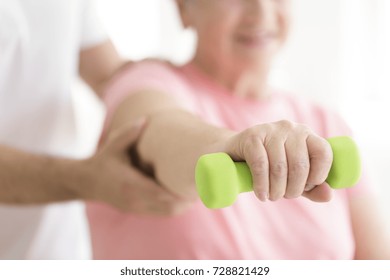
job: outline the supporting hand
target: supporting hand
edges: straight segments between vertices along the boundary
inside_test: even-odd
[[[150,177],[148,177],[133,166],[128,153],[130,147],[135,144],[143,128],[144,122],[142,121],[137,123],[126,125],[110,133],[99,150],[96,155],[84,162],[84,167],[87,169],[89,174],[88,178],[93,178],[91,183],[93,192],[85,195],[91,199],[102,201],[107,203],[123,211],[140,214],[169,215],[180,213],[190,205],[190,203],[176,196],[160,185]]]

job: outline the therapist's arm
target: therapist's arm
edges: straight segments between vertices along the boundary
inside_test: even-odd
[[[147,175],[140,172],[138,168],[131,162],[127,162],[126,172],[133,174],[134,178],[130,177],[128,178],[134,182],[127,186],[128,196],[132,198],[131,205],[127,205],[124,208],[133,213],[148,214],[171,214],[179,213],[188,206],[187,201],[180,200],[174,195],[160,186]],[[101,44],[84,50],[80,51],[79,72],[81,77],[93,90],[100,99],[105,88],[115,74],[125,69],[127,65],[134,62],[128,61],[120,57],[112,41],[108,40]],[[123,130],[129,122],[122,122],[121,125],[116,127],[116,130]],[[108,184],[105,190],[108,194],[111,190]],[[107,135],[103,135],[100,141],[107,139]],[[126,154],[127,150],[122,152]],[[162,196],[166,199],[161,199]]]
[[[0,146],[0,203],[23,205],[28,204],[43,203],[79,199],[81,195],[79,188],[85,188],[85,178],[83,169],[79,161],[63,159],[29,153],[6,146]]]
[[[114,74],[121,70],[124,65],[131,63],[130,61],[127,61],[120,57],[115,47],[111,41],[109,39],[103,43],[99,45],[80,51],[79,72],[81,77],[93,90],[100,98],[105,86],[110,80]]]
[[[142,123],[125,125],[120,130],[116,130],[93,157],[81,160],[74,160],[35,154],[25,152],[5,146],[0,145],[0,203],[12,205],[28,205],[75,200],[89,200],[105,202],[123,211],[135,213],[163,215],[172,214],[180,210],[177,206],[176,197],[164,191],[153,181],[134,169],[128,168],[130,160],[126,156],[128,148],[136,141],[143,127]]]

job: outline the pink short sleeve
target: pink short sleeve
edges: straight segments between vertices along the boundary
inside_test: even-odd
[[[191,99],[190,90],[185,79],[175,67],[166,63],[154,61],[146,61],[137,63],[131,65],[119,72],[113,79],[106,89],[103,95],[103,101],[106,106],[106,113],[105,128],[109,124],[114,113],[122,101],[131,94],[143,90],[154,90],[165,93],[173,97],[178,103],[182,107],[192,112],[194,111],[193,104],[195,103]]]

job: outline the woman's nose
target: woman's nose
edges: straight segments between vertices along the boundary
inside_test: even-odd
[[[245,0],[246,4],[246,11],[245,16],[247,21],[253,23],[262,27],[266,27],[268,25],[273,23],[275,19],[275,13],[274,0]]]

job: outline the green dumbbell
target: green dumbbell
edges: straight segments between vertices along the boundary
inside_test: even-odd
[[[195,176],[198,194],[207,208],[221,208],[229,206],[235,202],[236,198],[239,193],[252,191],[252,176],[248,165],[244,162],[235,162],[225,153],[214,153],[201,156],[196,164]],[[360,158],[357,146],[351,138],[346,136],[340,136],[327,139],[331,146],[333,153],[333,159],[332,166],[326,181],[332,188],[337,189],[350,187],[356,184],[360,177],[361,168],[360,163]]]

